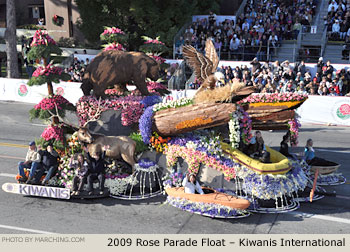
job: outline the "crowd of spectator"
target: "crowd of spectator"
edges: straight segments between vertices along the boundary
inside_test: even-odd
[[[68,67],[64,68],[64,72],[69,74],[71,77],[72,78],[68,81],[75,82],[82,82],[83,76],[86,68],[89,63],[90,63],[89,58],[86,58],[85,62],[84,60],[79,61],[78,58],[75,57],[73,60],[72,64]]]
[[[260,63],[256,58],[251,62],[249,67],[246,65],[237,66],[234,68],[225,65],[219,69],[224,73],[225,79],[225,84],[237,81],[245,83],[248,86],[252,86],[256,87],[257,92],[264,93],[274,93],[297,92],[304,94],[317,95],[342,96],[350,93],[350,69],[347,70],[343,69],[336,71],[329,61],[323,62],[322,56],[317,63],[317,70],[314,77],[306,66],[304,61],[297,63],[293,66],[287,61],[280,63],[276,61],[273,63]],[[192,88],[197,88],[201,85],[196,81],[189,86]]]
[[[181,57],[181,49],[184,44],[190,44],[200,51],[204,51],[206,38],[211,38],[221,59],[252,60],[255,56],[260,60],[266,60],[268,50],[270,55],[274,53],[282,40],[290,40],[297,39],[298,33],[304,28],[309,26],[315,14],[315,9],[317,5],[317,0],[292,0],[288,1],[276,0],[250,0],[246,5],[244,11],[235,21],[227,19],[222,22],[217,22],[215,13],[210,12],[208,18],[198,19],[189,26],[185,32],[175,44],[176,52],[176,57]]]
[[[327,32],[329,40],[338,41],[336,40],[343,41],[350,37],[350,1],[344,0],[330,0],[328,7],[328,16],[324,17],[326,28],[327,26]]]

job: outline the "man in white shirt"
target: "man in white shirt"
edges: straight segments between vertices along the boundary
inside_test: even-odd
[[[36,147],[36,145],[34,141],[33,141],[29,143],[29,147],[24,163],[23,161],[18,163],[18,168],[19,174],[21,177],[18,182],[27,182],[31,181],[34,177],[36,169],[37,169],[40,164],[41,160],[41,157]],[[30,169],[29,178],[26,177],[24,170],[24,168]]]
[[[340,29],[339,20],[335,20],[335,22],[332,26],[332,38],[335,39],[339,39],[340,33]]]
[[[249,23],[247,21],[246,19],[242,25],[242,29],[243,31],[247,28],[248,31],[249,29]]]
[[[196,177],[192,172],[191,174],[187,174],[184,179],[182,184],[184,187],[185,193],[188,193],[195,194],[196,190],[199,194],[204,194],[204,193],[201,187],[196,179]]]
[[[237,36],[235,33],[233,37],[230,41],[230,45],[229,49],[230,49],[232,55],[236,55],[238,52],[240,41],[237,37]]]

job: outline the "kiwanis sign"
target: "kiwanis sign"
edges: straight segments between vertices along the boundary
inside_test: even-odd
[[[24,184],[12,183],[6,183],[2,185],[2,189],[7,192],[12,193],[25,195],[30,196],[47,197],[51,198],[64,199],[69,199],[70,197],[70,190],[65,188],[52,187],[40,186]]]

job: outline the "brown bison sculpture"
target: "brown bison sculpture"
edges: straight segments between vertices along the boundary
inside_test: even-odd
[[[84,94],[84,95],[90,95],[91,89],[96,97],[104,96],[104,92],[108,87],[112,86],[121,91],[126,91],[126,84],[134,84],[143,95],[149,95],[146,82],[145,81],[147,77],[153,80],[157,80],[159,76],[160,67],[156,60],[141,52],[129,52],[114,50],[110,50],[99,53],[88,66],[84,74],[81,88]]]

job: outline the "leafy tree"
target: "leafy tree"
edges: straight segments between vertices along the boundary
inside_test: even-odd
[[[208,14],[211,9],[218,14],[220,0],[126,0],[75,0],[79,8],[81,20],[80,24],[80,28],[86,37],[91,42],[97,42],[99,39],[99,35],[103,32],[104,26],[115,26],[120,28],[124,31],[129,34],[128,43],[129,50],[137,50],[143,43],[141,36],[145,35],[154,38],[159,36],[161,41],[165,42],[168,47],[172,48],[173,39],[178,31],[190,18],[193,14]]]

